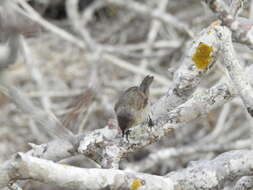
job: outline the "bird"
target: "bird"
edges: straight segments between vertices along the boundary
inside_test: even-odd
[[[123,138],[126,134],[126,138],[128,138],[129,130],[130,128],[142,123],[143,122],[148,121],[150,127],[151,125],[152,127],[152,121],[148,115],[149,111],[150,104],[149,99],[149,90],[150,86],[154,79],[154,77],[149,75],[147,75],[142,81],[140,85],[131,87],[124,91],[119,97],[119,98],[114,107],[114,110],[117,118],[118,124],[122,132],[122,136]]]

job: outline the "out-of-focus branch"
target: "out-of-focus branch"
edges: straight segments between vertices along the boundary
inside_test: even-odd
[[[251,1],[250,4],[250,13],[249,17],[252,21],[253,17],[253,1]]]
[[[0,27],[1,33],[0,37],[5,39],[6,38],[8,39],[7,44],[3,45],[0,58],[1,60],[1,67],[6,67],[11,64],[15,63],[18,55],[19,50],[22,49],[26,59],[26,61],[31,62],[26,56],[30,57],[29,52],[24,39],[19,36],[22,35],[28,36],[32,34],[33,35],[39,32],[39,25],[32,21],[27,16],[23,14],[18,11],[19,9],[13,1],[3,1],[0,8]],[[68,137],[72,135],[69,131],[63,128],[60,123],[52,113],[48,120],[42,110],[33,105],[33,103],[24,95],[15,88],[11,87],[11,84],[5,84],[4,85],[2,81],[1,88],[4,92],[21,110],[23,112],[30,115],[33,119],[45,127],[46,132],[53,136],[61,137]],[[31,73],[36,82],[38,82],[41,88],[44,87],[42,83],[41,75],[37,69],[33,69]],[[47,108],[48,99],[43,99],[42,103],[45,103],[45,108]]]
[[[174,27],[184,32],[190,36],[192,36],[192,32],[185,23],[180,22],[178,19],[171,15],[170,14],[159,11],[153,11],[151,8],[147,7],[146,6],[131,0],[132,1],[125,2],[127,1],[117,0],[105,0],[109,3],[112,3],[117,5],[125,7],[138,13],[143,14],[148,16],[153,17],[160,20],[165,23]]]
[[[154,76],[155,80],[159,83],[163,85],[167,86],[171,84],[171,81],[170,81],[166,78],[156,73],[143,68],[140,68],[134,65],[129,63],[130,62],[124,61],[124,60],[112,55],[108,54],[103,54],[102,57],[107,62],[120,67],[126,70],[134,73],[139,74],[143,76],[150,75]]]
[[[22,15],[15,10],[15,4],[11,1],[7,1],[5,0],[1,2],[0,9],[0,39],[3,44],[0,45],[0,69],[5,68],[12,64],[16,61],[20,47],[20,35],[22,35],[29,36],[29,35],[37,33],[39,31],[39,27],[33,22],[29,19],[23,15]]]
[[[143,55],[147,55],[151,53],[152,47],[154,43],[155,42],[158,35],[158,33],[162,25],[161,21],[153,19],[150,25],[150,27],[149,32],[147,36],[147,45],[143,52]],[[157,6],[157,11],[164,13],[167,7],[169,0],[163,0],[159,2]],[[141,70],[143,68],[147,68],[148,64],[149,63],[147,59],[144,58],[141,62],[140,66]],[[140,78],[138,74],[137,76],[137,80],[135,81],[140,81]]]
[[[6,43],[8,44],[0,45],[0,69],[6,68],[7,67],[12,64],[14,64],[17,58],[20,47],[20,36],[17,34],[13,34],[15,35],[10,36],[8,42]]]
[[[3,91],[17,106],[22,112],[27,114],[46,129],[46,130],[51,136],[61,138],[65,138],[69,139],[69,138],[74,135],[66,128],[61,124],[61,122],[54,117],[48,117],[48,118],[44,116],[44,112],[39,108],[34,105],[29,98],[28,98],[21,92],[17,89],[13,87],[2,87],[1,85],[1,91]]]
[[[230,9],[231,14],[235,19],[242,10],[244,5],[244,2],[248,1],[246,0],[234,0],[231,2]]]
[[[38,68],[37,60],[35,59],[34,58],[34,52],[32,52],[28,45],[24,39],[25,38],[21,38],[22,49],[23,55],[24,56],[27,67],[31,74],[31,78],[37,83],[39,89],[43,91],[46,91],[48,87],[47,84],[47,82],[43,76],[43,75],[39,69]],[[41,103],[46,112],[52,117],[55,117],[50,107],[51,107],[51,99],[47,95],[43,95],[45,96],[41,97]]]
[[[52,24],[41,17],[33,8],[28,5],[28,3],[23,0],[14,0],[23,7],[26,12],[25,13],[22,9],[18,9],[22,14],[26,14],[30,19],[39,24],[49,31],[50,31],[58,35],[65,40],[70,42],[80,48],[85,48],[84,44],[77,38],[73,35],[61,29],[53,24]]]
[[[80,28],[83,26],[78,24],[74,26],[77,27],[77,31],[83,38],[86,37],[86,41],[90,41],[93,47],[98,48],[95,50],[100,50],[104,53],[101,55],[101,59],[102,58],[125,69],[135,73],[142,74],[143,76],[148,75],[153,75],[158,82],[164,85],[168,85],[169,84],[169,80],[151,71],[144,69],[139,70],[138,67],[134,66],[123,60],[108,53],[120,53],[124,51],[132,51],[131,44],[129,48],[129,46],[122,46],[118,47],[116,46],[114,47],[95,43],[86,30],[85,32],[87,35],[82,34],[84,29]],[[65,40],[73,44],[82,49],[86,50],[87,46],[88,45],[84,43],[79,39],[73,35],[58,27],[50,23],[44,19],[34,10],[25,2],[22,0],[15,0],[17,1],[22,5],[27,12],[28,13],[28,17],[36,22],[42,26],[46,29],[52,32],[60,37]],[[70,14],[74,16],[70,18],[76,20],[76,13],[74,13],[76,9],[73,10],[73,2],[70,1],[71,7],[70,5],[71,10],[69,10]],[[161,44],[162,46],[167,47],[168,43],[166,42],[165,44]],[[146,47],[145,43],[141,48],[145,48]],[[72,22],[76,24],[76,21]]]
[[[81,21],[81,17],[78,11],[78,0],[67,0],[66,3],[66,9],[68,14],[68,18],[69,18],[73,27],[75,31],[77,31],[80,36],[81,34],[81,36],[84,41],[87,48],[93,50],[93,51],[95,50],[99,51],[100,46],[94,41],[90,35],[91,34],[87,31],[86,26],[83,26],[83,24]],[[87,23],[85,22],[84,22],[85,24]]]
[[[64,128],[65,127],[69,129],[76,134],[78,133],[79,126],[81,125],[82,118],[85,118],[89,109],[89,108],[93,102],[95,97],[95,93],[91,88],[87,88],[82,94],[77,97],[73,101],[67,108],[72,110],[68,113],[66,115],[63,121]]]
[[[19,12],[16,5],[13,1],[8,1],[4,0],[1,5],[0,8],[0,24],[1,36],[0,34],[1,39],[8,37],[15,34],[20,34],[26,36],[34,35],[40,31],[40,29],[39,25],[34,22],[26,16]]]

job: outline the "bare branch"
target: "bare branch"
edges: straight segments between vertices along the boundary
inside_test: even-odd
[[[248,190],[252,189],[253,185],[253,177],[251,176],[245,176],[241,178],[237,181],[237,182],[234,188],[232,189],[237,190]]]
[[[234,9],[230,10],[229,9],[222,0],[203,0],[210,8],[213,12],[218,13],[219,17],[223,24],[229,28],[232,32],[233,36],[236,40],[236,41],[246,45],[250,48],[252,49],[253,47],[252,24],[247,24],[242,20],[247,20],[246,18],[241,20],[236,18],[238,12],[242,6],[241,2],[243,1],[241,0],[236,0],[234,4],[240,6],[234,6]],[[250,19],[248,19],[247,23],[250,23]],[[240,3],[235,3],[238,2]]]
[[[231,34],[229,30],[228,29],[224,27],[223,29],[221,28],[224,32],[220,31],[220,38],[221,38],[223,42],[221,45],[221,49],[220,51],[222,58],[223,61],[235,88],[240,95],[249,114],[253,117],[253,90],[249,82],[248,78],[245,74],[245,72],[239,62],[235,54],[235,51],[232,44]]]
[[[252,174],[252,165],[253,153],[249,150],[241,150],[237,151],[232,151],[221,155],[213,160],[207,161],[192,162],[188,168],[175,172],[169,173],[167,176],[163,177],[152,175],[120,171],[121,170],[99,169],[83,169],[75,167],[58,164],[41,159],[32,157],[21,153],[19,153],[14,157],[12,162],[5,164],[5,169],[9,175],[3,175],[4,173],[0,176],[0,187],[4,187],[11,179],[26,179],[28,178],[38,180],[45,183],[49,183],[72,189],[101,189],[106,188],[123,189],[131,187],[134,180],[138,179],[142,181],[141,186],[146,189],[164,189],[168,190],[178,188],[187,190],[194,189],[210,189],[215,188],[221,189],[224,185],[226,180],[233,180],[238,177]],[[66,175],[60,175],[64,173]]]

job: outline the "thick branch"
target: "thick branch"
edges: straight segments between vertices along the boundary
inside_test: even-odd
[[[245,73],[245,72],[243,68],[239,62],[237,57],[232,43],[231,34],[229,30],[223,26],[222,30],[219,31],[219,35],[223,43],[221,43],[220,55],[221,55],[223,62],[226,68],[235,88],[242,99],[247,110],[252,117],[253,117],[253,90],[249,82],[248,78],[249,78]]]
[[[253,188],[253,176],[243,176],[245,177],[240,178],[237,182],[234,188],[232,189],[235,190],[249,190]]]
[[[25,155],[25,154],[20,153],[15,156],[15,160],[12,164],[13,172],[15,172],[16,179],[30,179],[37,180],[44,183],[54,184],[64,188],[77,189],[90,189],[94,190],[109,189],[129,189],[134,180],[140,180],[141,182],[140,186],[143,186],[144,189],[151,190],[158,189],[165,190],[173,190],[173,184],[171,180],[166,178],[157,176],[144,174],[136,173],[125,172],[120,170],[104,169],[83,169],[75,167],[63,165]],[[0,186],[3,187],[4,183],[0,183]]]
[[[217,189],[221,189],[229,179],[232,181],[239,177],[247,175],[252,175],[253,152],[249,150],[239,150],[222,154],[213,160],[207,161],[192,162],[190,166],[185,169],[173,172],[164,177],[116,170],[108,169],[85,169],[53,163],[52,161],[47,161],[42,159],[36,158],[20,153],[15,156],[12,161],[5,165],[5,170],[7,170],[9,174],[1,177],[0,183],[0,187],[5,187],[10,180],[25,179],[29,178],[35,180],[45,183],[48,183],[72,189],[103,189],[107,188],[114,189],[127,189],[131,187],[132,183],[136,180],[140,180],[140,186],[145,189],[162,189],[171,190],[176,189],[193,190],[204,189],[202,190]]]

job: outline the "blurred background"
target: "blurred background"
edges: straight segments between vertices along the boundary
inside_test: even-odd
[[[46,113],[54,113],[64,125],[75,133],[87,132],[103,127],[115,119],[113,108],[115,103],[121,92],[131,86],[138,85],[147,74],[153,75],[155,80],[151,87],[151,103],[156,102],[168,89],[172,83],[173,75],[181,64],[191,44],[192,36],[189,35],[189,30],[194,36],[218,18],[199,0],[142,0],[130,1],[138,4],[136,8],[130,6],[133,4],[117,4],[112,1],[82,0],[78,1],[79,22],[74,24],[69,15],[67,7],[69,3],[64,0],[28,0],[28,4],[41,15],[42,19],[67,32],[79,40],[79,46],[65,39],[61,36],[43,27],[33,35],[26,35],[23,40],[26,48],[19,53],[16,63],[1,71],[0,76],[2,81],[18,88]],[[234,98],[231,102],[190,123],[185,127],[179,128],[162,140],[124,158],[121,163],[121,168],[161,175],[177,169],[185,167],[193,160],[211,159],[222,152],[237,148],[229,144],[249,139],[251,132],[250,121],[246,115],[240,99]],[[33,121],[31,117],[19,110],[5,95],[0,94],[0,164],[11,157],[15,152],[24,152],[30,149],[28,143],[40,144],[48,142],[53,139],[45,129]],[[201,83],[200,88],[209,88],[217,82],[226,74],[219,64]],[[253,53],[247,47],[236,44],[237,55],[241,62],[246,67],[252,63]],[[95,163],[81,156],[77,156],[62,161],[62,163],[84,167],[97,167]],[[23,185],[23,189],[60,189],[48,185],[27,181]],[[249,0],[244,6],[244,10],[239,14],[243,17],[253,18],[253,3]],[[149,14],[157,10],[161,14],[168,14],[171,21],[166,22]],[[205,142],[207,146],[199,147],[198,151],[190,149],[200,142]],[[144,6],[146,12],[138,10],[138,5]],[[83,37],[76,25],[85,30]],[[250,143],[243,143],[241,147],[250,148]],[[6,44],[6,40],[2,39],[2,44]],[[183,30],[186,25],[188,30]],[[79,48],[84,44],[85,48]]]

